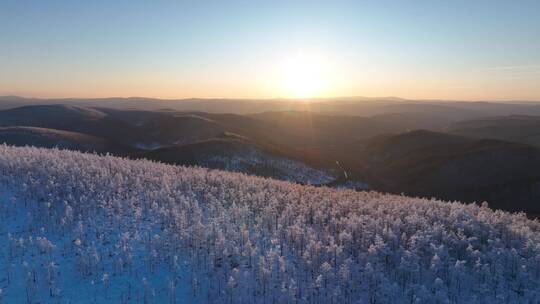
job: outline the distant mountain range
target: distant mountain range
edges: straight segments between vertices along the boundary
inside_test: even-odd
[[[102,107],[126,110],[179,111],[246,114],[276,111],[309,111],[336,115],[369,116],[392,113],[404,113],[418,115],[427,114],[431,117],[439,117],[448,120],[460,120],[467,118],[516,114],[521,115],[540,115],[540,101],[491,102],[482,101],[472,102],[436,100],[412,100],[393,97],[352,97],[330,98],[295,99],[159,99],[138,97],[122,98],[57,98],[47,99],[27,98],[15,96],[0,96],[0,109],[4,109],[29,105],[58,104],[75,105],[89,107]]]
[[[13,145],[31,145],[50,148],[55,147],[89,152],[108,153],[131,158],[145,158],[168,163],[209,167],[310,184],[364,188],[388,192],[472,202],[488,201],[494,208],[540,214],[540,103],[506,103],[429,101],[421,102],[393,98],[373,99],[357,98],[323,99],[306,102],[286,100],[162,100],[135,98],[37,100],[15,97],[0,97],[0,141]]]

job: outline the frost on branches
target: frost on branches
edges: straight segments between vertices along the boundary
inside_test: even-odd
[[[538,303],[540,296],[540,223],[526,219],[525,214],[511,214],[479,206],[375,193],[305,186],[233,173],[175,166],[67,151],[0,146],[0,303],[351,303]]]

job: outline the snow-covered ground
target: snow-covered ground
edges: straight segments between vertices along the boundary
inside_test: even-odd
[[[172,257],[172,264],[166,266],[155,262],[155,256],[147,256],[148,247],[159,240],[153,230],[138,226],[135,235],[121,229],[113,223],[100,219],[93,222],[103,228],[96,229],[81,226],[58,230],[36,218],[41,203],[31,200],[21,202],[8,192],[3,192],[2,201],[12,205],[6,207],[12,210],[2,214],[2,224],[0,228],[0,245],[3,249],[0,255],[0,266],[5,275],[0,277],[1,294],[0,303],[175,303],[174,298],[180,303],[205,303],[206,299],[192,292],[189,262],[189,257],[178,254]],[[89,243],[83,243],[89,233],[95,233],[96,237]]]
[[[337,184],[333,187],[340,189],[345,189],[364,190],[369,190],[369,184],[360,182],[352,181],[346,181]]]
[[[307,165],[302,162],[287,158],[268,154],[255,149],[252,149],[246,152],[234,153],[227,155],[211,156],[201,162],[201,166],[219,168],[227,171],[242,172],[249,172],[261,176],[268,176],[277,179],[298,183],[312,185],[320,185],[329,183],[337,179],[332,174],[323,170],[313,168]]]
[[[538,303],[540,298],[540,222],[528,220],[524,215],[493,211],[485,206],[466,205],[376,193],[306,186],[220,171],[181,167],[66,151],[0,146],[0,303],[372,303]]]

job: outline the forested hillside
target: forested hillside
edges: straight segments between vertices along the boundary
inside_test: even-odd
[[[11,147],[0,145],[0,274],[0,303],[358,303],[536,303],[540,297],[540,222],[527,219],[525,215],[490,210],[487,206],[469,205],[369,192],[359,192],[301,185],[227,172],[167,165],[141,160],[137,161],[68,151]]]
[[[466,203],[489,201],[492,208],[508,211],[524,211],[532,218],[540,213],[540,147],[535,140],[540,119],[535,116],[516,115],[495,117],[489,116],[498,113],[519,113],[528,109],[534,114],[534,105],[520,104],[430,103],[409,105],[394,100],[390,103],[330,103],[334,105],[365,107],[377,105],[376,115],[366,116],[345,115],[330,111],[280,111],[246,114],[194,112],[185,112],[163,109],[148,111],[137,108],[117,109],[114,104],[100,103],[91,105],[84,102],[51,104],[43,99],[40,103],[2,110],[2,100],[0,96],[0,144],[68,149],[86,152],[109,153],[116,156],[134,159],[143,158],[175,165],[194,166],[238,172],[303,184],[361,188],[388,193],[435,198]],[[301,103],[305,106],[315,104]]]

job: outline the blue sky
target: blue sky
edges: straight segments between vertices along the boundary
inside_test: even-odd
[[[66,97],[143,96],[168,98],[199,97],[259,98],[293,97],[295,91],[318,96],[398,96],[411,98],[480,99],[540,99],[540,1],[246,1],[44,1],[0,0],[0,93],[42,97]]]

